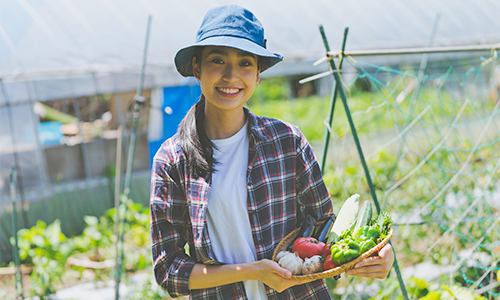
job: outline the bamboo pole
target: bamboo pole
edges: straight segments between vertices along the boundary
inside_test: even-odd
[[[15,268],[15,278],[17,294],[17,299],[24,299],[23,293],[22,276],[19,252],[17,228],[18,223],[17,218],[16,199],[17,201],[17,176],[15,166],[12,165],[10,175],[10,184],[12,207],[12,235],[14,238],[13,253]]]
[[[44,104],[40,102],[35,102],[34,105],[34,109],[37,114],[41,117],[47,120],[60,122],[64,124],[76,124],[80,121],[79,120],[78,118],[62,112],[50,107],[50,106]]]
[[[82,151],[82,155],[85,175],[86,180],[90,178],[91,176],[91,171],[89,155],[85,138],[83,134],[83,130],[81,114],[80,107],[78,99],[74,98],[73,97],[72,102],[76,117],[78,121],[78,135],[80,138],[80,146]]]
[[[122,199],[124,210],[124,214],[121,221],[121,231],[119,234],[119,241],[120,263],[117,267],[118,270],[116,278],[115,299],[119,300],[119,286],[121,278],[121,274],[123,267],[124,254],[123,243],[125,230],[127,203],[129,198],[130,192],[131,180],[136,141],[139,117],[140,110],[140,106],[145,100],[142,95],[143,89],[145,70],[147,54],[149,39],[152,16],[150,15],[148,19],[146,38],[143,56],[142,68],[140,74],[136,97],[134,97],[134,105],[133,124],[129,147],[124,190]]]
[[[357,133],[347,101],[347,98],[345,94],[339,74],[336,70],[337,70],[334,60],[330,58],[329,61],[331,70],[333,71],[333,75],[335,78],[336,83],[339,88],[338,90],[340,94],[346,114],[354,140],[365,174],[371,193],[373,199],[378,213],[380,213],[381,209],[377,198],[375,190],[369,171],[360,143]],[[398,279],[403,296],[405,300],[409,300],[406,290],[397,261],[396,256],[394,259],[394,267],[396,271]],[[327,38],[322,25],[320,25],[320,32],[322,36],[324,44],[326,49],[329,49]]]
[[[123,130],[122,126],[118,126],[118,130],[116,156],[115,186],[114,196],[115,216],[115,235],[116,239],[115,244],[115,263],[114,267],[115,277],[115,282],[119,282],[118,277],[120,273],[119,267],[121,267],[121,258],[119,250],[119,227],[120,217],[119,213],[120,203],[120,194],[121,172],[121,165],[122,157],[121,159],[122,149],[122,140]],[[117,284],[115,290],[115,299],[119,299],[119,289]]]
[[[470,45],[458,46],[436,47],[408,48],[382,49],[355,50],[351,50],[344,52],[344,56],[358,57],[365,56],[374,56],[395,55],[399,55],[441,53],[473,52],[483,52],[496,50],[500,50],[500,44],[488,45]],[[331,58],[336,58],[340,56],[341,52],[340,50],[332,50],[327,52],[327,56],[316,61],[313,65],[316,65]]]
[[[325,134],[325,140],[323,149],[323,153],[321,165],[321,170],[324,175],[325,169],[326,161],[329,144],[331,134],[330,130],[333,122],[333,118],[336,100],[338,93],[339,85],[335,84],[333,91],[332,98],[330,105],[329,115],[328,120],[328,127]],[[342,46],[342,51],[346,50],[345,49],[346,41],[348,33],[348,27],[345,27],[344,34]],[[339,71],[342,67],[343,60],[339,60]],[[325,47],[328,47],[327,52],[330,51],[328,43],[325,43]],[[320,30],[323,30],[323,27],[320,27]]]

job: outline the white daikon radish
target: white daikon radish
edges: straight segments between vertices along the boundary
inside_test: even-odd
[[[354,194],[345,201],[337,216],[337,217],[328,236],[327,243],[332,242],[336,242],[341,234],[343,230],[350,228],[352,223],[356,221],[357,216],[359,208],[359,202],[360,194]]]

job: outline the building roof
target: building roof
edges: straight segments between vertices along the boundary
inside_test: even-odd
[[[310,63],[324,56],[324,47],[318,28],[318,24],[323,24],[332,49],[340,49],[344,28],[349,26],[349,32],[346,49],[363,49],[426,46],[437,15],[441,15],[433,45],[441,46],[500,43],[500,2],[495,0],[422,0],[418,1],[374,0],[341,1],[323,0],[245,0],[235,1],[213,0],[78,0],[1,0],[0,5],[0,76],[10,101],[45,100],[119,91],[134,90],[137,84],[142,60],[148,15],[153,16],[146,71],[146,86],[175,85],[186,83],[185,79],[178,75],[173,64],[173,57],[178,49],[194,42],[196,32],[206,11],[212,7],[229,3],[235,3],[250,9],[264,25],[269,50],[285,55],[285,61],[262,75],[274,76],[293,73],[315,72]],[[5,100],[0,97],[0,104]]]

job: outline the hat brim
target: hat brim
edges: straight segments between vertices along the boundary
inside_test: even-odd
[[[208,46],[218,46],[234,48],[254,54],[260,57],[261,67],[261,72],[262,72],[283,60],[283,56],[271,52],[257,44],[249,40],[243,38],[227,36],[218,36],[214,37],[208,38],[197,43],[183,48],[178,51],[174,59],[177,70],[183,77],[193,76],[192,59],[193,56],[197,47]]]

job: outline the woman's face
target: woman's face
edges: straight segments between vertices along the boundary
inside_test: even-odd
[[[203,94],[206,98],[207,109],[228,110],[240,109],[243,105],[251,96],[260,78],[260,71],[258,65],[258,59],[256,55],[233,48],[216,46],[207,46],[203,48],[200,62],[193,58],[193,72],[195,77],[199,80]]]

